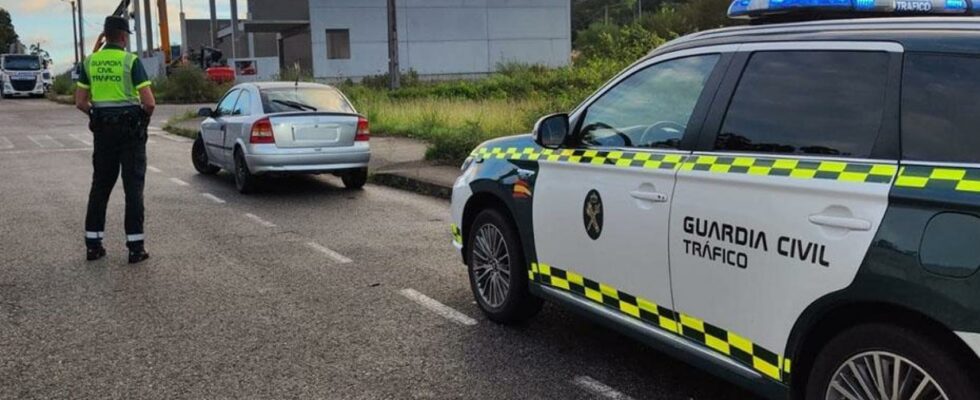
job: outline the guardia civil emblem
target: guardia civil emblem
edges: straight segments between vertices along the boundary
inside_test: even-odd
[[[590,238],[594,240],[598,239],[602,232],[603,226],[603,206],[601,197],[595,189],[589,191],[585,199],[583,210],[583,218],[586,232]]]

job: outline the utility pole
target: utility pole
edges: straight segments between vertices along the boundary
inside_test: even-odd
[[[77,0],[78,24],[79,48],[80,59],[83,60],[86,58],[85,51],[84,20],[83,13],[83,7],[82,0]]]
[[[237,58],[237,53],[238,23],[238,13],[237,0],[230,0],[231,12],[231,54],[233,59]]]
[[[643,13],[642,0],[638,0],[637,3],[638,3],[639,15],[639,19],[642,19],[643,15]]]
[[[388,36],[389,58],[389,86],[392,90],[400,88],[400,73],[398,47],[397,27],[396,4],[396,0],[388,0]]]
[[[75,64],[78,64],[80,62],[79,55],[79,45],[78,41],[77,20],[75,1],[71,0],[70,3],[72,9],[73,29],[73,38],[74,48]]]
[[[136,39],[137,54],[141,57],[144,56],[143,52],[142,23],[140,19],[140,15],[141,11],[140,6],[140,1],[138,0],[132,3],[133,9],[134,31],[135,31]]]
[[[146,39],[146,49],[147,55],[152,55],[154,47],[153,33],[152,22],[152,11],[151,4],[150,0],[143,0],[144,18],[145,22],[144,26]],[[136,0],[137,3],[139,0]]]
[[[604,8],[604,21],[605,25],[608,25],[609,23],[609,7],[607,4]]]
[[[181,40],[181,52],[180,56],[183,63],[186,59],[189,49],[188,40],[186,26],[186,18],[185,13],[183,7],[183,0],[180,0],[180,14]]]
[[[210,46],[211,48],[215,48],[217,41],[217,30],[216,9],[215,0],[209,0],[210,14],[210,31],[211,35]]]

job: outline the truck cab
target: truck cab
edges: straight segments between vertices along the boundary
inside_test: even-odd
[[[17,55],[7,54],[0,57],[0,92],[4,98],[19,96],[32,97],[45,95],[47,86],[44,75],[47,70],[41,57],[33,55]]]

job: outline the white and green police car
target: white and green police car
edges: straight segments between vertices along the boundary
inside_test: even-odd
[[[980,19],[964,17],[903,17],[753,25],[698,33],[670,42],[628,68],[569,113],[541,119],[531,135],[502,138],[483,143],[466,162],[452,194],[453,243],[462,252],[478,307],[492,320],[508,324],[532,317],[548,299],[771,398],[838,399],[980,399],[980,207]],[[755,17],[784,9],[869,10],[876,14],[894,10],[973,13],[963,0],[852,2],[848,0],[735,0],[730,14]]]

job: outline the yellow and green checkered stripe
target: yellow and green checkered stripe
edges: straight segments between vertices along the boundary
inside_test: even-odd
[[[678,154],[622,151],[608,151],[573,149],[547,149],[531,147],[484,147],[476,150],[470,155],[486,159],[496,159],[555,162],[614,166],[624,168],[664,169],[762,176],[776,176],[799,179],[820,179],[862,183],[892,184],[899,167],[889,164],[795,159],[791,158],[700,155],[691,155],[687,156]]]
[[[890,164],[859,163],[851,162],[811,160],[803,160],[788,158],[777,158],[701,155],[694,155],[686,157],[681,169],[683,171],[703,171],[715,173],[744,174],[762,176],[779,176],[798,179],[822,179],[851,182],[891,184],[898,167]]]
[[[529,272],[529,280],[575,294],[628,315],[664,330],[686,337],[747,366],[774,380],[781,381],[788,380],[791,360],[758,345],[744,337],[689,315],[675,311],[651,301],[626,293],[608,285],[591,280],[571,271],[560,269],[544,263],[532,263]]]
[[[497,159],[556,162],[613,166],[623,168],[672,169],[679,168],[685,155],[642,152],[589,150],[575,149],[553,149],[529,147],[525,148],[509,147],[493,147],[491,148],[481,148],[475,151],[470,155],[486,159]]]
[[[980,169],[973,169],[946,167],[920,166],[902,166],[894,185],[899,188],[922,189],[931,189],[980,194]]]
[[[463,240],[461,231],[458,225],[454,224],[451,224],[451,230],[454,242],[462,244]]]

